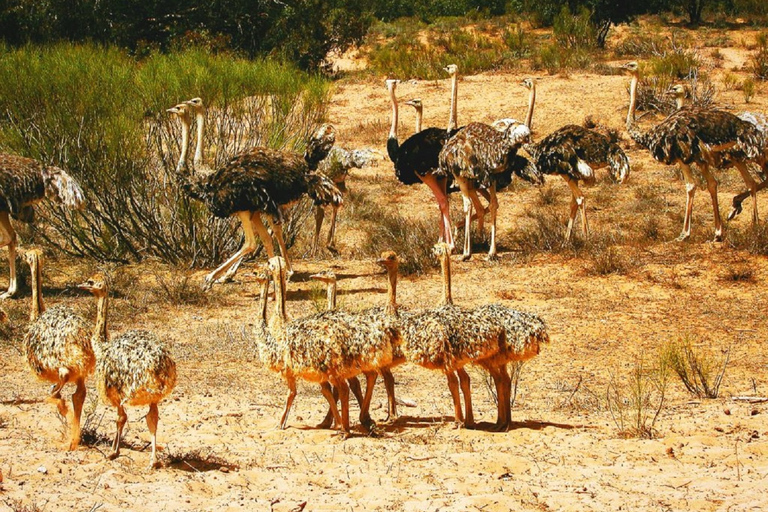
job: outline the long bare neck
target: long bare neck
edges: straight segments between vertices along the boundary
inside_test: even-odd
[[[677,110],[681,110],[685,105],[685,100],[684,95],[680,95],[676,96],[676,108]]]
[[[259,317],[266,325],[267,319],[267,310],[268,294],[269,282],[268,280],[262,284],[260,292],[259,307]]]
[[[279,274],[274,276],[275,288],[275,311],[273,327],[276,328],[282,328],[287,324],[286,303],[286,286],[284,273],[280,272]]]
[[[536,92],[535,83],[533,83],[530,90],[529,98],[529,102],[525,125],[532,131],[532,122],[535,103],[536,97]]]
[[[39,262],[35,259],[31,265],[32,291],[32,303],[30,317],[30,321],[32,322],[36,321],[45,310],[45,307],[42,296],[42,281],[41,270]]]
[[[179,159],[176,170],[177,172],[181,172],[185,170],[186,166],[186,161],[188,154],[189,147],[189,143],[190,125],[188,119],[181,118],[182,128],[182,137],[181,150]]]
[[[422,120],[423,110],[420,106],[419,108],[416,108],[416,126],[415,133],[417,133],[421,132],[422,128]]]
[[[637,95],[638,82],[639,80],[637,74],[633,74],[630,85],[630,102],[626,121],[627,129],[631,126],[635,119],[635,114]]]
[[[388,280],[388,302],[386,308],[386,312],[389,314],[397,314],[397,303],[396,299],[397,283],[397,266],[391,266],[387,268]]]
[[[328,282],[327,291],[327,311],[335,311],[337,304],[337,286],[335,281]]]
[[[204,110],[203,112],[202,109],[196,112],[197,136],[197,141],[195,153],[193,162],[196,168],[202,165],[203,159],[204,130],[205,118]]]
[[[452,76],[451,89],[451,98],[449,119],[448,126],[448,131],[455,130],[458,124],[457,121],[457,95],[458,73],[454,73]]]
[[[97,314],[93,337],[93,342],[96,344],[105,343],[108,339],[108,328],[107,324],[108,306],[108,293],[104,292],[103,295],[98,295],[97,310]]]
[[[441,265],[443,281],[443,299],[441,305],[451,305],[453,304],[451,288],[451,270],[450,255],[441,255]]]
[[[390,131],[389,138],[397,140],[398,109],[398,106],[395,93],[395,86],[389,88],[390,97],[392,108],[392,122]]]

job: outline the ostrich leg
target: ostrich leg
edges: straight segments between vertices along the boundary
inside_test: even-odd
[[[585,206],[585,198],[576,181],[568,177],[564,177],[572,193],[571,213],[566,235],[566,240],[569,240],[571,235],[573,224],[578,210],[581,210],[582,226],[582,230],[585,237],[587,237],[589,233],[588,225]]]
[[[754,193],[750,190],[745,191],[735,196],[732,201],[732,206],[731,210],[728,215],[727,219],[732,220],[741,213],[742,209],[742,202],[752,194],[754,198],[757,192],[767,187],[768,187],[768,178],[756,184],[756,189],[755,187]]]
[[[6,292],[0,295],[0,299],[12,298],[16,295],[17,291],[16,255],[17,237],[15,232],[11,224],[8,212],[0,212],[0,247],[8,246],[9,270],[9,286]]]
[[[686,204],[686,210],[683,231],[677,239],[677,241],[685,241],[690,237],[691,229],[691,221],[693,204],[693,200],[696,188],[695,180],[692,174],[690,166],[681,162],[680,164],[686,184],[686,191],[687,195]]]
[[[445,178],[439,178],[430,174],[431,175],[420,176],[421,180],[430,188],[438,204],[441,214],[442,219],[440,231],[442,240],[453,248],[454,242],[452,232],[449,207],[450,207],[448,197],[446,191],[446,185],[447,183]]]
[[[718,242],[722,241],[722,222],[719,210],[719,206],[717,194],[718,183],[709,170],[709,166],[703,163],[698,166],[707,183],[707,187],[711,197],[713,208],[715,227],[715,234],[714,241]]]
[[[257,213],[253,213],[245,211],[237,212],[245,234],[245,241],[241,249],[211,273],[206,276],[203,290],[209,290],[217,279],[235,264],[239,264],[243,257],[253,252],[256,248],[255,230],[261,239],[269,254],[272,243],[268,233]]]

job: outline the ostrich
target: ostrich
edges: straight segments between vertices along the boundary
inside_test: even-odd
[[[677,111],[646,133],[639,132],[634,126],[639,69],[638,63],[633,61],[621,66],[631,74],[630,101],[627,117],[627,130],[634,141],[648,150],[657,161],[667,165],[679,164],[686,183],[687,198],[683,230],[677,240],[684,241],[690,237],[693,202],[696,184],[690,164],[696,163],[706,181],[713,205],[715,229],[715,241],[721,241],[723,231],[717,196],[717,182],[710,171],[710,167],[720,167],[726,159],[736,166],[755,199],[756,193],[756,184],[749,174],[745,163],[760,158],[764,144],[762,135],[756,126],[722,110],[712,109],[685,108]],[[757,206],[755,201],[752,220],[757,220]]]
[[[9,262],[9,285],[7,291],[0,296],[0,300],[13,297],[17,294],[16,256],[17,236],[9,217],[26,222],[31,222],[35,219],[33,205],[46,198],[54,202],[76,209],[82,209],[84,205],[84,195],[79,183],[60,167],[44,164],[39,161],[14,155],[0,153],[0,247],[7,246]]]
[[[523,124],[528,127],[529,130],[533,131],[532,120],[536,97],[536,90],[535,81],[529,77],[520,82],[521,85],[529,90],[529,95],[528,108],[525,122]],[[491,126],[500,131],[504,132],[512,125],[522,124],[519,121],[513,118],[503,118],[495,121]]]
[[[533,183],[544,183],[541,174],[525,157],[517,155],[518,148],[525,142],[530,140],[530,131],[525,125],[511,125],[503,133],[484,123],[469,123],[446,142],[439,155],[440,171],[453,176],[459,187],[463,197],[465,216],[465,238],[462,258],[465,262],[471,258],[471,211],[473,205],[480,221],[484,211],[477,194],[477,188],[486,187],[489,193],[489,209],[491,217],[491,241],[488,257],[492,260],[496,255],[496,215],[498,208],[496,193],[497,184],[495,180],[506,174],[515,174]]]
[[[444,371],[453,401],[455,421],[468,427],[474,427],[469,377],[463,367],[472,361],[492,357],[500,348],[502,330],[474,312],[454,305],[451,292],[450,246],[444,243],[438,243],[434,249],[434,254],[440,259],[443,282],[443,296],[440,305],[436,308],[410,314],[403,321],[403,341],[402,350],[408,360],[425,368]],[[460,386],[465,400],[465,413],[461,413]]]
[[[296,394],[296,377],[319,383],[332,411],[335,420],[345,435],[349,433],[349,390],[347,379],[363,373],[376,375],[375,371],[379,368],[390,364],[392,360],[392,344],[398,341],[392,332],[386,333],[386,327],[376,322],[364,321],[361,317],[336,311],[317,314],[288,322],[285,311],[285,283],[286,271],[284,259],[275,256],[268,261],[275,285],[276,295],[276,313],[272,327],[272,335],[277,341],[277,354],[272,359],[283,362],[280,370],[289,388],[289,392],[279,426],[285,428],[290,410]],[[364,404],[361,408],[361,417],[366,417],[373,385],[369,382]],[[337,408],[331,385],[337,388],[341,405],[341,415]]]
[[[736,166],[748,187],[748,190],[734,197],[731,210],[727,218],[731,220],[742,211],[741,204],[745,198],[751,195],[753,199],[753,225],[758,224],[758,214],[756,200],[756,192],[768,186],[768,179],[765,175],[768,170],[768,122],[764,115],[747,112],[738,115],[739,119],[754,125],[760,133],[762,149],[756,158],[750,160],[743,151],[735,150],[724,151],[720,157],[717,166],[722,169]],[[675,98],[678,111],[686,107],[685,102],[689,92],[683,84],[674,84],[668,92]],[[763,175],[760,183],[755,182],[748,170],[746,163],[751,160],[758,164]]]
[[[265,213],[285,260],[289,261],[282,233],[282,212],[281,208],[298,200],[305,194],[309,195],[316,204],[341,204],[341,193],[328,178],[313,172],[319,162],[328,154],[335,139],[335,129],[330,125],[323,125],[310,141],[304,157],[296,153],[261,147],[256,147],[235,156],[224,166],[210,175],[198,175],[184,172],[186,154],[188,150],[189,116],[187,105],[181,104],[167,110],[181,120],[183,131],[181,155],[177,172],[184,190],[190,197],[203,201],[214,216],[222,218],[237,215],[245,232],[245,241],[242,248],[206,277],[204,289],[209,289],[215,281],[243,258],[256,249],[256,234],[260,238],[269,256],[275,255],[271,238],[259,215]]]
[[[579,180],[591,186],[595,181],[595,170],[608,166],[610,175],[614,182],[623,183],[629,175],[630,169],[628,158],[620,147],[604,135],[577,125],[567,125],[552,133],[537,143],[525,145],[524,149],[532,156],[535,166],[544,174],[559,175],[567,182],[572,194],[569,221],[565,237],[566,241],[570,239],[575,219],[579,210],[581,211],[582,228],[585,238],[589,233],[584,196],[578,185]]]
[[[156,436],[159,417],[158,403],[170,394],[175,385],[177,376],[175,363],[165,345],[154,333],[144,330],[129,330],[110,340],[107,324],[108,306],[108,286],[103,276],[97,275],[80,284],[78,288],[91,292],[98,300],[96,324],[91,341],[97,356],[97,373],[98,387],[103,399],[117,409],[118,414],[116,434],[113,442],[112,451],[108,457],[111,461],[119,456],[121,438],[123,429],[128,419],[125,409],[126,405],[137,406],[148,405],[149,409],[145,419],[151,435],[151,452],[149,468],[157,468],[156,449]]]
[[[378,157],[374,151],[369,149],[347,150],[337,147],[333,147],[325,159],[321,161],[317,170],[332,181],[342,194],[347,192],[345,180],[349,171],[353,168],[360,168],[375,163]],[[312,252],[316,255],[319,245],[319,237],[325,215],[325,204],[316,204],[315,209],[315,231],[313,239]],[[335,246],[335,236],[338,211],[340,204],[331,202],[331,223],[326,242],[326,248],[332,252],[337,252]]]
[[[84,319],[70,308],[60,304],[46,310],[42,296],[42,252],[38,248],[24,251],[24,256],[30,267],[32,286],[32,296],[30,324],[23,342],[25,358],[30,369],[38,378],[53,383],[50,399],[54,401],[60,414],[70,421],[69,451],[76,449],[80,441],[80,420],[86,393],[85,381],[94,371],[96,361],[90,337],[90,330]],[[77,389],[72,396],[73,413],[70,418],[66,402],[61,396],[62,389],[68,383],[74,383]]]
[[[456,65],[452,64],[444,68],[451,76],[451,102],[448,129],[430,128],[420,131],[399,144],[397,136],[398,118],[398,105],[395,93],[398,80],[386,80],[392,107],[392,123],[387,143],[388,154],[394,165],[396,176],[401,183],[408,185],[423,182],[430,188],[437,202],[441,214],[440,239],[453,246],[453,238],[447,192],[447,177],[439,170],[438,156],[445,143],[456,131],[456,115],[458,69]],[[420,121],[417,116],[418,125],[420,129]]]

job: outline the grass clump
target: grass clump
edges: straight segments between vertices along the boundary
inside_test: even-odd
[[[730,361],[730,347],[723,352],[723,357],[718,359],[711,351],[704,351],[694,346],[690,339],[688,337],[669,343],[664,347],[660,357],[664,364],[668,365],[679,377],[688,391],[699,398],[718,398],[720,387],[728,365]]]
[[[755,77],[760,80],[768,80],[768,32],[760,32],[756,38],[756,50],[751,59],[751,69]]]
[[[651,439],[657,436],[658,432],[655,427],[658,418],[666,402],[666,395],[669,378],[669,368],[661,358],[657,366],[651,367],[643,358],[637,357],[627,376],[621,380],[616,374],[612,374],[606,392],[606,401],[612,418],[618,430],[620,437],[627,438],[633,437],[647,439]]]
[[[741,250],[745,250],[752,254],[762,256],[768,256],[768,224],[762,222],[754,226],[750,225],[746,227],[730,226],[728,233],[728,240],[733,248]]]

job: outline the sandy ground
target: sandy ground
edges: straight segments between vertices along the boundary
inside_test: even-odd
[[[540,192],[528,186],[500,195],[501,261],[490,264],[479,254],[469,262],[454,261],[454,298],[467,307],[493,301],[540,314],[547,321],[552,343],[523,368],[513,415],[515,429],[502,435],[486,431],[495,418],[495,405],[480,370],[471,370],[479,430],[455,429],[445,377],[408,364],[395,370],[398,395],[414,402],[395,423],[384,423],[387,399],[378,385],[373,404],[377,435],[367,436],[359,428],[349,440],[315,427],[326,411],[316,386],[301,385],[287,431],[274,429],[286,392],[280,378],[259,365],[247,335],[255,313],[255,286],[245,274],[238,283],[214,288],[212,300],[201,306],[175,306],[154,299],[140,286],[124,285],[126,292],[112,302],[111,332],[146,326],[166,337],[178,362],[179,382],[171,398],[160,405],[160,438],[164,468],[149,472],[145,410],[131,409],[121,458],[105,460],[116,412],[97,402],[92,389],[86,404],[90,442],[72,453],[64,450],[64,429],[46,398],[47,386],[29,375],[20,354],[29,296],[5,303],[14,325],[0,342],[0,511],[15,510],[273,510],[277,511],[396,510],[505,510],[706,510],[751,511],[768,509],[768,405],[732,400],[742,396],[768,396],[768,356],[765,351],[768,260],[712,242],[712,212],[707,192],[696,195],[693,240],[683,245],[672,241],[682,225],[684,186],[675,173],[634,148],[628,151],[634,170],[629,182],[620,188],[604,181],[586,190],[591,226],[596,234],[618,228],[639,231],[632,202],[650,189],[658,195],[659,241],[639,247],[619,246],[633,264],[621,275],[595,275],[586,256],[544,253],[522,258],[510,241],[515,231],[531,222],[525,212],[536,205]],[[694,399],[676,377],[670,379],[653,440],[623,435],[606,397],[612,385],[623,387],[640,360],[652,367],[660,347],[683,336],[719,357],[730,347],[730,360],[718,400]],[[537,138],[567,123],[580,123],[588,113],[610,126],[621,127],[626,111],[626,77],[574,74],[568,78],[537,75],[539,98],[534,123]],[[340,257],[298,260],[289,291],[289,314],[295,318],[314,310],[309,273],[331,266],[339,277],[341,306],[355,308],[384,301],[385,282],[370,259],[356,256],[360,228],[342,215],[339,236]],[[372,146],[383,152],[389,124],[389,106],[382,78],[337,84],[329,118],[339,128],[339,144],[348,147]],[[486,74],[462,78],[459,87],[459,123],[525,116],[527,93],[519,84],[524,74]],[[353,173],[348,187],[376,195],[409,218],[436,220],[436,208],[426,187],[397,184],[387,160],[376,166]],[[61,292],[86,271],[80,262],[51,262],[45,291],[49,303],[68,302],[92,319],[94,300]],[[425,126],[442,126],[447,120],[449,83],[444,81],[403,82],[398,91],[400,98],[421,97],[425,105]],[[398,301],[409,310],[433,305],[440,296],[440,275],[401,278]],[[720,204],[726,213],[732,195],[743,188],[734,170],[721,173]],[[748,107],[738,91],[719,94],[718,102],[765,112],[767,103],[764,89]],[[565,223],[569,198],[565,184],[550,179],[556,200],[551,210]],[[727,70],[742,66],[750,54],[739,47],[723,48]],[[412,133],[412,113],[402,109],[400,140]],[[748,225],[750,202],[732,226]],[[120,272],[139,277],[139,267],[126,267]],[[746,279],[733,279],[734,269],[748,271]],[[761,212],[768,212],[768,195],[759,200]]]

